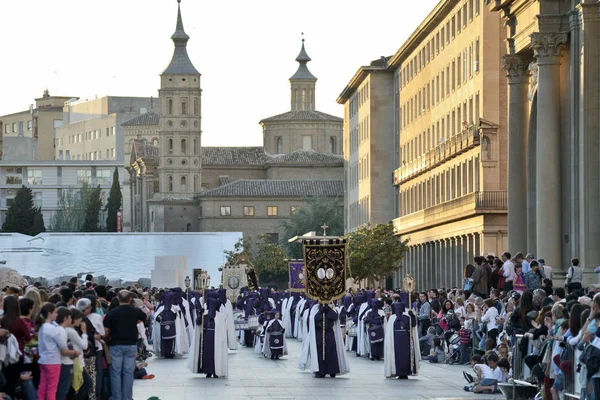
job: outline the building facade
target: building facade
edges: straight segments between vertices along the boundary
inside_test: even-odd
[[[578,257],[583,267],[593,269],[600,264],[600,138],[600,12],[598,2],[586,0],[530,2],[518,0],[486,1],[489,10],[502,17],[507,27],[502,37],[507,43],[502,49],[502,63],[507,73],[509,85],[508,135],[509,151],[508,180],[510,248],[525,250],[545,259],[546,263],[562,273],[566,272],[571,257]]]
[[[75,100],[64,102],[62,126],[55,128],[54,157],[58,160],[76,160],[81,161],[112,160],[124,162],[124,130],[121,125],[127,121],[147,113],[152,103],[152,98],[136,97],[125,97],[105,96],[91,100]]]
[[[14,200],[17,192],[23,185],[32,189],[34,197],[34,205],[41,208],[46,229],[50,230],[53,216],[59,208],[59,200],[64,192],[71,188],[79,190],[85,182],[91,187],[101,186],[101,199],[104,205],[108,201],[114,170],[118,168],[119,176],[124,176],[125,172],[122,163],[113,161],[97,161],[93,162],[56,160],[52,161],[4,161],[0,162],[0,225],[4,222],[7,210]],[[104,225],[106,215],[101,216],[101,224]]]
[[[461,286],[464,266],[479,254],[499,254],[507,249],[507,196],[506,79],[499,63],[503,41],[501,18],[485,7],[482,0],[442,0],[394,55],[360,69],[337,101],[345,104],[347,155],[347,197],[349,220],[348,228],[370,221],[375,210],[385,207],[392,212],[391,218],[400,240],[409,239],[408,252],[393,285],[400,288],[404,274],[410,273],[415,277],[419,288]],[[365,206],[360,204],[380,157],[371,156],[365,168],[363,154],[378,142],[381,149],[392,149],[383,160],[384,165],[393,165],[388,170],[386,185],[392,187],[392,191],[370,196]],[[353,217],[351,204],[358,199],[358,217]],[[387,99],[388,103],[382,107],[377,96]],[[379,112],[376,129],[374,111]]]
[[[62,96],[51,96],[46,89],[41,97],[35,99],[35,103],[30,106],[28,110],[0,117],[0,130],[2,137],[2,160],[22,161],[27,160],[54,160],[55,129],[63,125],[63,103],[77,98]]]
[[[344,106],[344,132],[345,192],[344,202],[345,208],[345,232],[352,231],[366,223],[376,224],[389,222],[395,217],[394,206],[394,188],[390,183],[390,176],[395,164],[395,151],[389,151],[398,147],[395,142],[394,129],[394,109],[393,72],[387,68],[388,58],[373,61],[369,66],[362,66],[336,101]]]

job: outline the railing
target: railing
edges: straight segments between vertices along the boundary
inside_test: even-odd
[[[503,210],[507,209],[508,205],[508,200],[507,191],[486,191],[482,192],[476,192],[476,202],[475,209],[484,209]]]
[[[394,171],[393,180],[393,185],[398,185],[439,165],[447,160],[456,156],[480,144],[480,132],[478,126],[472,125],[462,131],[436,146],[435,148],[400,167]]]

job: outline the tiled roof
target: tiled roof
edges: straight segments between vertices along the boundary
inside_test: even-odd
[[[149,112],[144,114],[125,122],[121,126],[138,126],[159,125],[159,115],[153,112]]]
[[[226,185],[202,192],[200,198],[211,197],[309,197],[314,196],[343,197],[343,181],[339,180],[237,180]]]
[[[271,158],[265,152],[263,147],[201,147],[203,165],[261,165],[268,161]]]
[[[219,186],[222,186],[231,183],[231,178],[228,176],[219,176]]]
[[[266,163],[269,164],[293,164],[316,163],[339,164],[343,164],[343,156],[340,155],[321,153],[311,150],[299,150],[289,154],[275,155],[271,155],[271,160]]]
[[[328,121],[343,122],[343,119],[335,116],[318,111],[314,110],[298,110],[296,111],[291,111],[281,114],[266,118],[260,121],[261,122],[280,121],[298,120],[308,121],[306,120],[315,121]]]

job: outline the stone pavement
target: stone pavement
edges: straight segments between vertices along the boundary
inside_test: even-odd
[[[502,399],[501,395],[477,395],[461,390],[466,383],[462,375],[462,371],[471,370],[466,366],[455,366],[432,364],[422,361],[418,377],[411,377],[407,380],[385,379],[383,375],[383,362],[359,358],[348,352],[351,369],[351,373],[333,379],[328,377],[323,379],[313,378],[311,373],[300,371],[297,367],[297,362],[301,349],[301,344],[296,339],[288,340],[289,355],[278,361],[272,361],[257,354],[251,349],[243,347],[229,354],[229,377],[225,379],[214,379],[191,373],[187,368],[187,358],[171,360],[161,359],[149,359],[148,372],[157,376],[152,380],[136,380],[134,386],[134,400],[146,400],[153,395],[163,400],[193,400],[209,397],[220,400],[251,399],[282,399],[313,400],[337,398],[354,399],[362,398],[413,399]]]

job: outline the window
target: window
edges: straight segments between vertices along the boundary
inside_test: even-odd
[[[186,139],[181,139],[181,152],[182,154],[186,154],[187,150],[186,145]]]
[[[168,176],[168,192],[172,192],[173,190],[173,178],[172,176]]]
[[[69,160],[71,159],[70,154],[70,150],[66,150],[65,159],[65,160]]]
[[[462,16],[461,10],[459,10],[456,15],[456,17],[457,33],[459,34],[461,33],[462,25],[462,20],[461,16]]]
[[[312,148],[312,136],[306,135],[302,137],[303,141],[302,140],[303,146],[303,150],[311,150]]]
[[[278,207],[276,206],[268,206],[267,209],[267,215],[270,216],[277,216],[278,214]]]
[[[32,120],[28,120],[27,123],[27,130],[30,131],[32,130]]]
[[[468,16],[467,9],[467,4],[466,2],[463,6],[463,13],[462,11],[463,17],[463,25],[466,27],[468,21],[467,20]]]
[[[6,134],[10,133],[10,125],[8,124],[5,125],[4,133]]]
[[[255,214],[255,210],[254,206],[244,206],[243,208],[244,216],[254,216]]]
[[[463,82],[466,82],[467,78],[468,69],[467,62],[467,53],[466,49],[464,50],[463,51]]]
[[[461,58],[460,54],[457,58],[457,86],[459,86],[460,88],[461,82],[461,76],[462,78],[461,71]]]
[[[111,127],[111,131],[113,137],[114,136],[116,135],[116,127]]]
[[[170,138],[168,140],[168,148],[169,154],[172,154],[173,152],[173,140],[174,139]]]
[[[158,147],[159,143],[158,139],[157,138],[153,138],[155,139],[152,139],[152,146],[154,147]]]
[[[456,34],[456,29],[455,18],[453,18],[451,19],[452,33],[452,38],[454,38]]]
[[[110,128],[106,128],[106,137],[110,136]]]
[[[197,116],[199,115],[199,102],[198,98],[194,98],[194,115]]]
[[[475,0],[475,14],[478,15],[480,14],[480,0]]]
[[[40,169],[28,169],[28,184],[31,185],[42,185],[42,170]]]
[[[332,154],[336,154],[336,138],[332,136],[331,138],[330,136],[330,151]]]
[[[282,137],[279,136],[275,138],[276,146],[276,154],[283,154],[283,141]]]
[[[89,184],[91,183],[91,179],[92,173],[91,169],[78,169],[77,172],[77,183],[81,185],[81,184],[85,183]]]
[[[440,34],[441,42],[441,48],[443,49],[445,45],[445,28],[443,27],[442,26]]]
[[[473,19],[474,5],[474,0],[469,0],[469,20],[471,20]]]
[[[42,200],[42,192],[33,192],[33,197],[34,207],[41,208],[42,206],[43,201]]]
[[[194,187],[193,186],[194,193],[198,193],[198,175],[194,175],[193,179],[193,183]]]
[[[199,141],[197,137],[194,137],[193,142],[193,149],[194,155],[198,155],[199,153],[199,147],[198,145]]]
[[[475,43],[475,51],[474,68],[475,72],[478,72],[479,70],[479,60],[480,52],[479,47],[480,49],[480,42],[478,38]]]
[[[96,184],[99,185],[111,185],[112,183],[112,171],[109,169],[97,169],[96,172]]]
[[[454,60],[452,62],[452,74],[451,83],[452,81],[451,88],[453,92],[455,90],[456,74],[456,64]]]
[[[473,48],[471,44],[469,47],[469,78],[472,78],[473,74]]]
[[[110,159],[110,149],[106,149],[106,159]]]
[[[17,133],[17,123],[13,123],[12,126],[12,131],[13,133]]]
[[[116,159],[116,150],[117,149],[113,148],[111,150],[111,155],[113,159]]]
[[[187,115],[187,101],[185,100],[183,100],[181,104],[181,109],[182,115]]]
[[[187,178],[185,176],[181,176],[180,181],[180,186],[181,192],[187,192]]]
[[[17,189],[7,189],[6,192],[6,206],[9,207],[13,204],[15,197],[16,197]]]
[[[220,215],[223,216],[231,216],[231,207],[229,206],[221,206],[220,209]]]
[[[167,113],[170,115],[174,114],[173,113],[173,101],[170,97],[168,100],[168,108]]]
[[[295,214],[295,213],[299,211],[300,208],[297,206],[291,206],[290,209],[290,214],[291,216]]]
[[[59,160],[63,160],[63,150],[59,150],[58,158]]]
[[[22,184],[23,178],[23,169],[20,167],[7,167],[6,170],[6,184]]]

